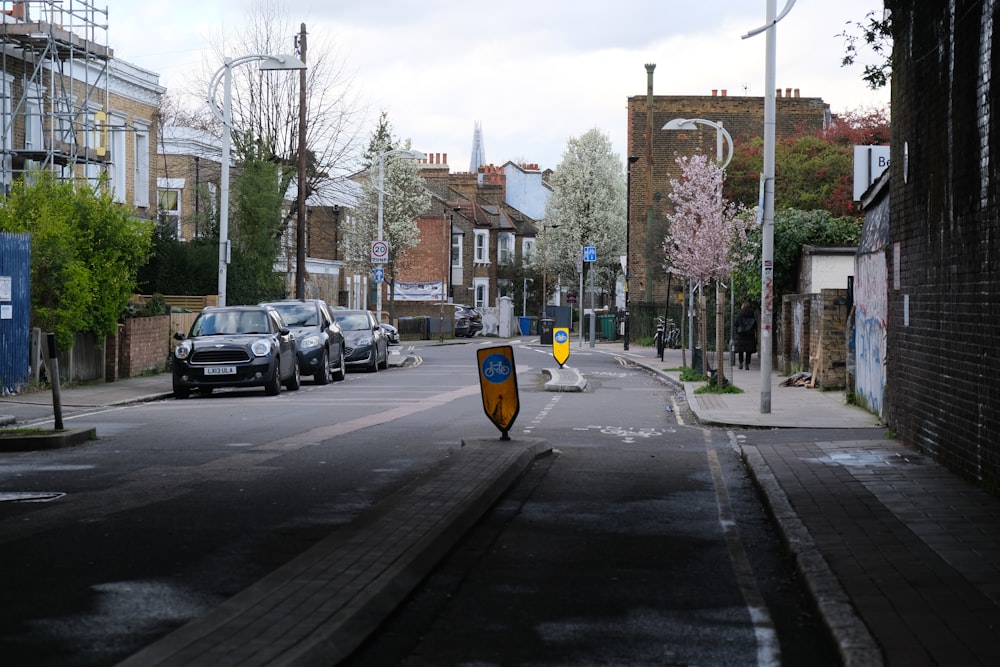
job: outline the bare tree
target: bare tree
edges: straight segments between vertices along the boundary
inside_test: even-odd
[[[307,89],[306,136],[308,194],[315,192],[317,179],[349,173],[356,168],[366,109],[360,100],[345,62],[326,35],[308,33],[306,85]],[[288,71],[262,71],[252,63],[232,70],[232,103],[233,145],[238,155],[254,155],[292,166],[296,164],[298,149],[299,77]],[[174,116],[182,124],[197,127],[211,127],[220,135],[222,130],[205,102],[210,79],[226,59],[257,54],[287,54],[296,53],[301,24],[289,17],[290,5],[279,0],[254,0],[244,15],[244,22],[231,33],[220,33],[212,45],[215,60],[206,63],[200,76],[193,76],[187,90],[177,92],[187,113]],[[221,108],[222,91],[218,90],[216,104]]]

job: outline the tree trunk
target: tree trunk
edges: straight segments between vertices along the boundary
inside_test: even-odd
[[[702,364],[701,373],[708,377],[707,346],[707,298],[704,293],[704,289],[699,290],[698,311],[698,316],[699,340],[702,352],[701,357]]]
[[[717,387],[723,388],[723,382],[724,342],[724,301],[723,297],[724,291],[720,281],[716,280],[716,342],[717,372]]]

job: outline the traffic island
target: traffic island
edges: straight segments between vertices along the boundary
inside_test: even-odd
[[[564,367],[557,369],[542,369],[541,373],[548,376],[549,380],[545,383],[544,387],[546,391],[568,392],[581,392],[586,388],[587,384],[586,378],[577,370],[569,367]]]
[[[76,446],[90,440],[97,440],[96,427],[79,427],[57,430],[31,428],[11,429],[0,429],[0,452],[18,452],[56,449]]]

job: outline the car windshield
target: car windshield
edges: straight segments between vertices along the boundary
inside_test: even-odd
[[[269,333],[268,319],[265,311],[224,311],[202,313],[196,320],[192,326],[191,335],[196,336]]]
[[[366,314],[362,313],[350,313],[352,314],[337,315],[336,320],[342,329],[354,331],[361,330],[366,330],[370,328],[370,321]]]
[[[308,305],[300,304],[284,304],[273,306],[278,310],[286,324],[290,327],[307,327],[318,326],[318,321],[316,308]]]

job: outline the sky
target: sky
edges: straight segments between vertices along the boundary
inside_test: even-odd
[[[288,53],[301,23],[306,23],[308,37],[307,61],[322,49],[336,62],[364,114],[362,145],[366,145],[381,111],[386,111],[396,135],[424,153],[446,153],[452,172],[468,171],[475,123],[481,124],[487,162],[500,166],[508,161],[539,164],[542,169],[558,167],[569,140],[595,129],[608,136],[619,159],[626,155],[627,98],[646,94],[646,63],[655,63],[654,95],[710,95],[713,89],[726,89],[729,95],[763,96],[765,73],[765,35],[742,40],[741,36],[764,24],[767,0],[506,0],[488,3],[459,0],[295,0],[272,0],[283,20],[275,25],[287,33]],[[240,55],[230,43],[246,24],[248,11],[262,0],[203,0],[193,3],[106,0],[94,4],[108,7],[107,40],[118,58],[159,74],[159,82],[171,93],[189,90],[193,72],[212,72],[221,67],[223,55]],[[870,91],[862,80],[862,66],[842,67],[845,28],[874,10],[881,16],[882,0],[798,0],[777,29],[776,88],[799,88],[803,97],[822,97],[834,113],[888,106],[889,91]],[[779,13],[789,0],[776,0]]]

